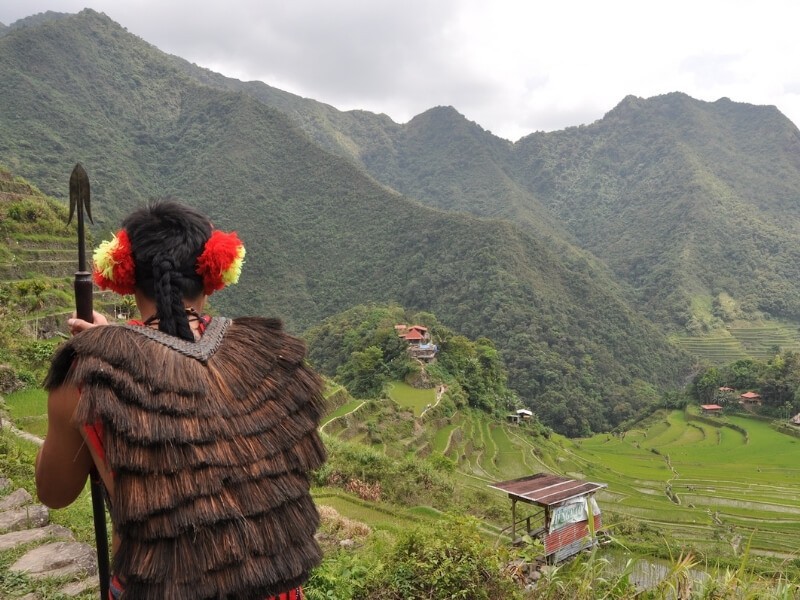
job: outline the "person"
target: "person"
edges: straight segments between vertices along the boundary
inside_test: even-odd
[[[151,203],[128,216],[113,239],[100,245],[94,255],[94,280],[101,288],[134,295],[142,319],[112,326],[98,313],[94,325],[73,317],[69,322],[74,335],[57,350],[44,385],[48,391],[48,433],[36,461],[36,485],[40,501],[53,508],[65,507],[79,496],[93,468],[102,480],[112,521],[112,599],[198,600],[207,598],[292,600],[302,598],[302,585],[322,557],[314,535],[320,519],[310,494],[310,472],[325,461],[325,450],[317,430],[323,409],[320,378],[304,363],[304,344],[284,331],[279,320],[252,317],[232,319],[204,314],[207,295],[237,280],[245,250],[236,234],[214,230],[205,215],[186,205],[170,200]]]

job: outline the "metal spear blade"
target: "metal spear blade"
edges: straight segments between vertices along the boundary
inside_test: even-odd
[[[72,218],[77,209],[79,216],[82,215],[84,207],[87,215],[91,223],[93,223],[90,206],[90,187],[88,175],[80,163],[77,163],[72,172],[69,183],[70,205],[68,224],[71,223]]]

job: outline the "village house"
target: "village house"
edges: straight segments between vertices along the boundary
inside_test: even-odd
[[[755,404],[761,406],[762,402],[760,394],[750,391],[740,395],[740,399],[739,403],[743,405],[751,405]]]
[[[533,416],[533,412],[527,409],[519,409],[512,413],[506,416],[507,421],[511,423],[518,424],[522,421],[530,420]]]
[[[722,406],[715,404],[706,404],[701,406],[702,414],[707,415],[713,415],[718,416],[722,414],[723,408]]]
[[[420,325],[412,325],[398,324],[394,326],[398,336],[406,340],[408,344],[408,351],[412,357],[421,360],[429,361],[435,358],[439,347],[431,342],[430,335],[427,327]]]

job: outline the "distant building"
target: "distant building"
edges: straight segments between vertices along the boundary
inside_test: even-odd
[[[426,337],[416,329],[412,329],[403,336],[405,340],[412,344],[418,344],[422,342]]]
[[[793,425],[800,426],[800,413],[798,413],[798,414],[791,418],[789,422]]]
[[[719,415],[723,412],[723,407],[719,405],[715,404],[708,404],[706,405],[701,405],[702,413],[709,415]]]
[[[762,402],[760,394],[750,391],[740,395],[740,404],[754,404],[761,405]]]
[[[517,409],[516,413],[520,419],[526,420],[529,419],[533,416],[533,412],[527,409]]]
[[[527,409],[518,409],[513,413],[507,414],[506,417],[507,421],[511,423],[518,424],[522,421],[531,419],[533,415],[533,412]]]
[[[419,325],[413,325],[397,324],[394,327],[399,337],[405,339],[408,344],[408,351],[412,357],[421,360],[429,361],[435,358],[438,351],[438,346],[430,342],[430,336],[427,327]]]

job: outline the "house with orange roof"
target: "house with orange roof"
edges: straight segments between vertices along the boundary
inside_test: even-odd
[[[761,405],[762,401],[760,394],[755,392],[749,391],[740,395],[740,404],[754,404]]]
[[[399,337],[405,339],[408,344],[408,350],[412,357],[422,360],[432,360],[438,352],[438,346],[430,342],[430,336],[427,327],[420,325],[413,325],[397,324],[394,327]]]

